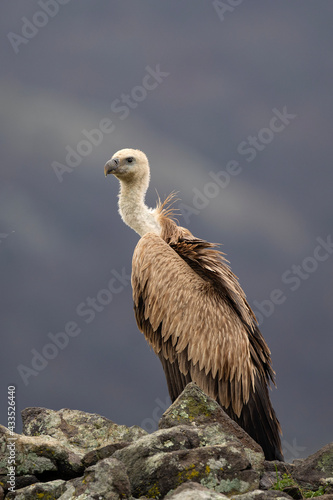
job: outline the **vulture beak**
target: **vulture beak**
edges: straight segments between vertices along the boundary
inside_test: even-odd
[[[117,169],[119,165],[119,161],[117,158],[113,158],[106,163],[104,167],[104,171],[105,177],[109,174],[113,174]]]

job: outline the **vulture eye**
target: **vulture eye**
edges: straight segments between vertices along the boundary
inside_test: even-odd
[[[129,157],[126,159],[127,163],[131,163],[135,160],[134,159],[133,157]]]

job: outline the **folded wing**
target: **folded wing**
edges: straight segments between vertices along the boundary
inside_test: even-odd
[[[190,381],[194,381],[211,397],[217,400],[233,419],[263,446],[266,456],[281,459],[279,431],[279,425],[270,402],[267,387],[269,379],[273,379],[274,373],[271,367],[269,350],[257,327],[255,319],[236,278],[214,245],[195,238],[188,234],[168,243],[156,234],[148,233],[140,239],[133,256],[132,281],[135,315],[140,330],[161,360],[167,380],[170,396],[173,401]]]

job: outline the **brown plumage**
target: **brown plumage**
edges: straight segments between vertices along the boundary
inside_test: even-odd
[[[147,157],[139,150],[126,149],[117,152],[105,166],[105,174],[113,173],[120,181],[119,210],[124,222],[137,231],[141,237],[134,251],[132,266],[132,283],[135,315],[139,329],[160,359],[166,376],[170,397],[173,402],[189,382],[193,381],[220,404],[225,411],[261,445],[268,460],[283,460],[280,439],[280,427],[269,398],[268,385],[274,378],[269,349],[259,330],[257,322],[236,277],[231,271],[222,253],[216,249],[216,245],[194,237],[188,230],[177,225],[172,218],[172,210],[167,208],[172,196],[154,210],[149,209],[144,202],[145,193],[149,183],[149,167]]]

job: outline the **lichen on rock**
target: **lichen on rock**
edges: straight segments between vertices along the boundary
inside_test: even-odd
[[[130,427],[119,425],[99,415],[68,409],[56,411],[42,408],[29,408],[23,411],[24,435],[13,434],[4,427],[0,426],[0,500],[42,499],[47,500],[134,500],[138,499],[197,500],[224,500],[228,498],[239,500],[258,500],[292,498],[287,491],[277,491],[269,489],[276,477],[281,478],[287,469],[290,473],[291,480],[298,481],[300,493],[304,487],[331,494],[333,485],[333,444],[328,445],[306,459],[287,464],[280,462],[266,462],[261,448],[233,421],[225,413],[219,405],[203,393],[195,384],[191,383],[164,414],[160,421],[158,430],[150,434],[136,426]],[[15,439],[16,491],[9,491],[6,478],[11,439]]]

